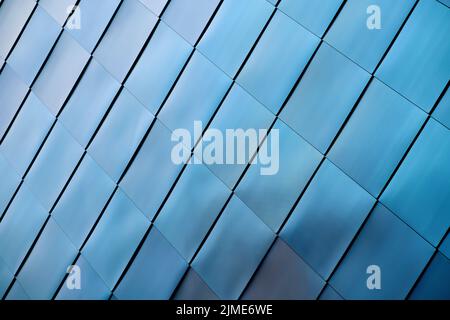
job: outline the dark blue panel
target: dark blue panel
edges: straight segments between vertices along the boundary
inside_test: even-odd
[[[414,289],[409,299],[418,300],[450,300],[450,260],[442,254],[437,253]]]
[[[373,205],[375,200],[364,190],[327,160],[323,164],[286,224],[281,233],[281,237],[307,262],[324,278],[328,278],[342,256]]]
[[[215,293],[222,299],[237,299],[244,289],[253,273],[272,243],[274,236],[273,232],[236,197],[233,197],[229,203],[200,251],[193,262],[192,266],[200,276]]]
[[[331,285],[346,299],[404,299],[432,255],[434,248],[416,233],[381,205],[377,205],[359,236],[331,279]],[[368,283],[372,283],[369,277],[374,275],[372,270],[367,271],[370,266],[378,266],[380,273],[380,289],[369,289]]]
[[[281,240],[277,239],[275,243],[266,257],[244,293],[242,299],[258,300],[265,299],[278,300],[282,299],[287,300],[295,300],[316,299],[325,283],[313,269],[309,266],[291,249]]]
[[[413,147],[397,173],[382,196],[380,200],[402,219],[422,235],[431,243],[436,246],[445,234],[450,225],[450,165],[450,131],[435,121],[431,119]]]
[[[445,255],[450,259],[450,236],[448,233],[447,236],[442,243],[439,248],[440,252],[441,252]]]
[[[168,299],[181,279],[187,267],[187,263],[175,250],[156,228],[153,228],[149,234],[130,268],[114,293],[115,296],[120,299]]]
[[[327,300],[336,301],[343,300],[343,298],[330,286],[328,284],[321,294],[319,298],[319,300]]]
[[[191,165],[184,172],[163,208],[155,223],[158,229],[181,254],[187,261],[191,260],[195,252],[204,238],[226,201],[231,191],[203,165]]]
[[[175,294],[174,299],[177,300],[217,300],[218,298],[216,295],[205,283],[197,274],[194,269],[190,268],[187,272]]]

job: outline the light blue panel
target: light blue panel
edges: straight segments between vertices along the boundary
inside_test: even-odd
[[[450,0],[439,0],[440,2],[448,7],[450,7]]]
[[[156,228],[152,228],[139,252],[125,276],[114,293],[117,298],[126,300],[130,299],[135,300],[140,300],[144,299],[149,300],[165,300],[169,298],[184,274],[187,268],[187,264],[165,238],[161,234]]]
[[[448,234],[446,238],[442,243],[439,248],[440,251],[450,259],[450,235]]]
[[[140,1],[149,9],[155,14],[159,17],[168,1],[169,0],[138,0]]]
[[[379,204],[372,213],[363,229],[333,276],[330,283],[345,299],[371,300],[376,299],[404,299],[432,255],[434,248],[394,215]],[[379,266],[381,274],[381,290],[369,290],[367,286],[368,277],[374,275],[373,271],[367,273],[368,266]]]
[[[2,213],[8,204],[20,182],[20,177],[14,170],[9,162],[5,158],[2,152],[0,152],[0,175],[2,182],[0,185],[0,213]]]
[[[181,70],[187,60],[190,53],[193,49],[185,40],[178,35],[165,24],[160,23],[130,76],[127,80],[125,86],[147,107],[149,111],[155,114],[160,107]]]
[[[381,198],[382,202],[432,244],[436,246],[445,234],[450,225],[450,165],[450,131],[435,121],[431,119],[413,147]]]
[[[68,278],[56,296],[56,300],[107,300],[110,295],[110,290],[92,267],[82,255],[77,259],[74,265],[80,267],[80,289],[68,289],[67,282],[71,280]]]
[[[0,256],[8,266],[11,272],[15,273],[22,261],[34,240],[48,215],[47,211],[39,204],[37,199],[30,192],[26,185],[22,185],[15,197],[11,205],[0,223]]]
[[[43,8],[61,25],[63,25],[68,16],[70,12],[68,8],[72,9],[73,6],[76,2],[76,0],[39,0],[39,6]]]
[[[193,136],[194,121],[202,121],[205,127],[211,117],[231,84],[231,79],[209,61],[202,55],[202,54],[195,52],[188,65],[184,71],[175,88],[164,105],[158,117],[162,122],[172,130],[180,128],[189,130]]]
[[[433,114],[433,117],[442,123],[450,129],[450,90],[447,90],[447,91],[439,104],[439,105]]]
[[[86,146],[90,140],[105,113],[112,102],[114,97],[120,86],[120,85],[100,64],[93,59],[90,62],[83,76],[62,112],[59,119],[81,145]]]
[[[283,241],[278,238],[261,264],[242,297],[243,300],[312,300],[317,298],[326,282],[290,248]]]
[[[25,172],[43,141],[55,119],[49,111],[33,93],[30,93],[14,122],[11,128],[2,144],[2,150],[4,155],[10,162],[16,171],[22,176]]]
[[[171,152],[174,145],[171,139],[171,132],[157,120],[154,125],[128,171],[121,182],[120,186],[142,212],[151,220],[167,194],[183,166],[173,164],[171,158]]]
[[[111,290],[115,285],[144,235],[151,222],[138,210],[124,193],[118,189],[84,248],[82,253],[108,286]]]
[[[44,8],[49,15],[59,23],[57,24],[63,25],[76,2],[76,0],[38,0],[40,7]]]
[[[238,78],[239,83],[275,114],[278,112],[308,61],[319,43],[319,39],[278,10],[276,13]]]
[[[86,154],[54,210],[52,214],[55,220],[71,240],[77,248],[80,248],[97,219],[111,194],[115,188],[115,184],[92,158]]]
[[[157,21],[157,17],[148,10],[137,0],[125,0],[122,4],[120,8],[102,40],[94,53],[94,57],[100,61],[106,68],[110,72],[114,75],[116,79],[122,82],[138,55],[147,38],[150,34]]]
[[[225,203],[231,191],[203,165],[191,165],[185,170],[158,217],[155,224],[160,231],[171,244],[179,251],[186,261],[190,261]]]
[[[228,0],[223,2],[218,12],[199,44],[198,48],[203,53],[231,77],[234,77],[259,35],[274,9],[266,0],[248,0],[244,1],[238,0]]]
[[[395,35],[414,4],[414,0],[395,1],[387,0],[349,0],[331,27],[325,38],[326,41],[345,55],[370,72],[374,71],[377,65],[388,48]],[[381,29],[368,29],[368,22],[372,21],[372,11],[367,12],[370,6],[376,6],[380,9],[381,21]]]
[[[80,159],[83,152],[82,148],[60,124],[56,123],[34,163],[27,175],[25,180],[30,188],[47,210],[50,210],[58,196],[74,169]]]
[[[24,290],[20,283],[16,280],[13,285],[6,298],[6,300],[31,300],[30,298]]]
[[[436,1],[430,0],[420,1],[377,73],[378,77],[388,85],[408,98],[429,113],[450,77],[450,43],[448,34],[450,29],[450,10]]]
[[[220,130],[224,137],[226,137],[226,131],[230,129],[234,130],[243,129],[246,133],[249,129],[253,130],[268,129],[274,119],[274,115],[270,112],[237,84],[235,84],[231,90],[211,123],[210,128]],[[247,142],[247,150],[245,152],[245,164],[238,164],[236,155],[244,150],[238,150],[238,144],[235,140],[233,149],[222,150],[227,152],[231,152],[235,155],[233,163],[229,164],[226,163],[226,153],[224,152],[224,164],[208,164],[209,168],[231,189],[233,188],[252,156],[256,152],[256,147],[252,147]],[[201,159],[203,150],[202,146],[208,146],[210,142],[208,137],[203,138],[203,144],[198,146],[195,150],[196,158]]]
[[[172,28],[183,37],[193,46],[197,41],[219,3],[221,0],[172,0],[164,13],[162,20],[166,22]]]
[[[64,32],[58,41],[49,59],[46,63],[39,77],[33,87],[33,91],[44,103],[54,115],[57,115],[61,107],[68,96],[78,78],[87,62],[90,56],[67,32]]]
[[[322,159],[322,155],[293,131],[280,121],[278,121],[272,130],[278,130],[279,140],[279,171],[271,175],[262,175],[262,168],[268,167],[268,165],[263,165],[259,160],[257,164],[252,165],[236,189],[236,193],[272,230],[277,231],[281,225],[310,178]],[[275,169],[275,162],[274,153],[276,153],[276,149],[271,149],[277,141],[272,141],[273,132],[268,137],[270,142],[267,146],[267,139],[264,143],[267,147],[272,158],[272,164]]]
[[[26,262],[17,277],[26,292],[33,300],[40,299],[50,300],[66,274],[67,269],[73,262],[77,254],[77,250],[57,224],[50,218]]]
[[[273,232],[259,219],[254,214],[245,204],[236,197],[233,197],[229,203],[200,251],[193,262],[192,266],[200,276],[217,295],[222,299],[237,299],[244,289],[257,267],[269,248],[274,238]]]
[[[21,36],[19,41],[15,47],[13,52],[7,61],[8,63],[29,86],[37,74],[42,64],[50,51],[60,32],[61,28],[52,17],[47,14],[44,9],[38,7],[35,11],[25,30]]]
[[[410,297],[411,300],[450,300],[450,286],[448,285],[450,282],[450,260],[440,253],[437,253],[414,289]]]
[[[0,74],[0,106],[1,110],[0,125],[0,138],[3,136],[17,111],[27,92],[29,88],[25,84],[10,67],[7,63]]]
[[[80,28],[65,28],[88,52],[92,52],[111,18],[118,5],[121,0],[83,0],[77,5],[81,16],[80,21]]]
[[[280,115],[281,119],[324,154],[329,147],[370,78],[370,75],[330,46],[323,42],[299,84]]]
[[[319,1],[303,0],[282,0],[279,6],[280,9],[302,25],[320,37],[322,37],[333,18],[343,1],[341,0],[323,0]]]
[[[426,118],[426,114],[420,109],[377,80],[375,79],[371,84],[360,103],[330,152],[329,157],[334,163],[374,196],[377,197],[419,131]]]
[[[273,5],[277,5],[275,4],[280,0],[266,0],[269,2],[273,4]]]
[[[6,1],[2,5],[0,9],[0,33],[2,36],[2,40],[0,44],[0,59],[6,59],[8,54],[15,42],[33,9],[36,4],[36,2],[32,0],[25,0],[21,1]]]
[[[174,297],[172,298],[175,300],[219,300],[215,293],[211,290],[199,276],[192,268],[189,268],[181,283],[178,288]]]
[[[88,152],[115,181],[117,181],[134,153],[154,117],[124,88],[121,92],[112,109],[89,148]]]
[[[282,231],[280,236],[308,263],[325,279],[329,277],[376,201],[369,194],[327,160],[323,164],[298,204]]]
[[[11,272],[8,267],[3,260],[3,259],[0,258],[0,297],[4,295],[11,282],[14,278],[13,274]]]

